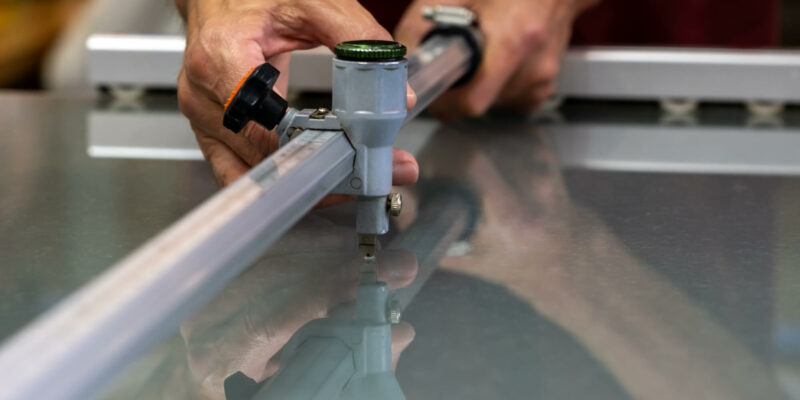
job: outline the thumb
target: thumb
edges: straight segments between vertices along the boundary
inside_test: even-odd
[[[355,0],[323,2],[315,1],[304,1],[294,3],[289,11],[278,9],[274,19],[281,22],[282,27],[287,30],[283,35],[292,36],[309,43],[318,43],[324,45],[332,50],[336,44],[346,41],[370,39],[379,40],[392,40],[391,34],[376,21],[372,15]]]

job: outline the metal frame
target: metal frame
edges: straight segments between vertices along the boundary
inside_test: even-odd
[[[800,160],[795,153],[800,144],[800,128],[795,126],[752,126],[676,125],[652,123],[631,124],[599,121],[565,121],[542,124],[542,129],[550,135],[560,162],[563,167],[599,170],[641,172],[670,172],[739,174],[800,175]],[[89,115],[88,151],[90,155],[99,157],[192,159],[199,160],[203,158],[186,120],[178,111],[153,113],[142,112],[137,114],[107,110],[94,110]],[[417,127],[423,120],[429,124],[424,128],[433,133],[438,125],[435,121],[417,119],[413,121]],[[174,126],[175,130],[157,130],[157,136],[146,130],[148,126]],[[401,133],[397,138],[401,142],[413,132]]]
[[[649,99],[682,98],[698,100],[737,102],[756,100],[791,102],[800,102],[800,52],[787,50],[743,50],[613,47],[586,47],[570,49],[566,54],[558,81],[557,94],[565,97],[631,99]]]
[[[640,99],[686,98],[701,100],[735,102],[761,100],[800,103],[800,74],[795,73],[800,67],[800,52],[789,50],[734,50],[670,48],[604,47],[571,48],[566,52],[558,80],[557,95],[568,97],[595,98]],[[175,87],[175,78],[182,62],[183,37],[175,36],[93,35],[88,41],[90,65],[90,80],[94,86],[108,86],[141,85],[149,87]],[[328,91],[331,86],[331,52],[324,48],[294,52],[290,70],[290,87],[299,91]]]

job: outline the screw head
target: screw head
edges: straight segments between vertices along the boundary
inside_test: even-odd
[[[326,108],[317,108],[314,112],[313,111],[309,117],[309,118],[314,119],[324,119],[330,112],[330,110]]]
[[[391,193],[387,198],[387,207],[390,215],[395,216],[399,216],[402,210],[402,196],[398,193]]]
[[[289,128],[289,129],[287,134],[289,139],[293,138],[303,132],[303,129],[298,127]]]
[[[397,324],[400,322],[402,313],[400,303],[396,300],[392,300],[388,307],[388,319],[391,324]]]

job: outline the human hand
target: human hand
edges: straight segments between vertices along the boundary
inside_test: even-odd
[[[524,112],[533,111],[553,94],[563,52],[568,44],[574,19],[583,11],[600,0],[416,0],[406,11],[395,31],[396,38],[410,49],[418,44],[420,40],[432,27],[431,23],[421,18],[423,7],[443,4],[465,6],[476,13],[484,39],[484,52],[482,62],[476,73],[468,83],[446,93],[431,105],[430,110],[436,116],[445,119],[452,119],[463,115],[474,116],[482,114],[493,106]]]
[[[217,179],[223,185],[230,184],[278,148],[278,136],[251,121],[240,134],[234,134],[222,126],[225,102],[238,83],[251,68],[268,61],[283,72],[276,85],[276,91],[283,94],[287,92],[289,52],[298,49],[310,48],[320,44],[333,48],[338,42],[360,39],[393,39],[356,0],[207,0],[176,0],[178,8],[186,21],[187,41],[183,64],[178,80],[178,101],[180,109],[188,118],[204,156],[210,163]],[[418,167],[414,157],[402,150],[394,150],[393,179],[396,185],[413,183],[417,179]],[[414,102],[413,93],[409,92],[409,104]]]

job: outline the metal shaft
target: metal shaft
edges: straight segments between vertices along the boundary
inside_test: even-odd
[[[408,83],[415,92],[417,99],[416,105],[407,113],[406,123],[415,117],[440,95],[467,73],[471,65],[472,49],[462,36],[433,36],[425,42],[408,57]]]

